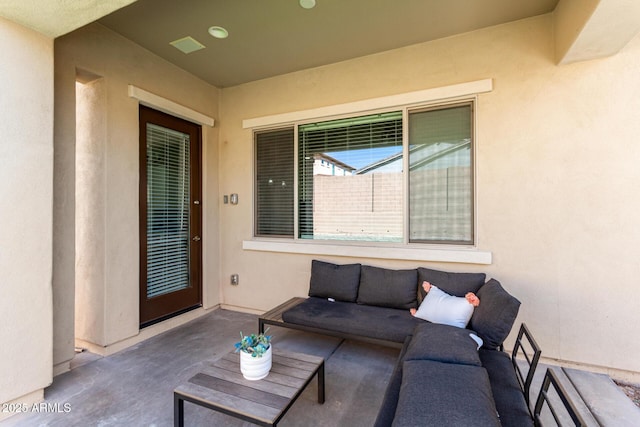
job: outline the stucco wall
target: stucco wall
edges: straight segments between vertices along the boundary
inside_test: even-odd
[[[100,240],[99,251],[103,252],[103,264],[96,267],[103,271],[103,277],[86,278],[102,284],[98,289],[80,293],[80,303],[89,305],[86,312],[101,317],[96,319],[83,319],[85,323],[79,338],[100,346],[108,346],[139,334],[138,284],[139,280],[139,187],[138,101],[128,96],[128,85],[132,85],[216,119],[218,115],[218,89],[183,71],[100,25],[93,24],[55,40],[56,76],[56,150],[67,155],[56,166],[62,176],[54,207],[65,224],[66,233],[59,233],[59,273],[54,280],[56,294],[61,303],[55,310],[59,320],[54,324],[55,332],[54,339],[61,349],[54,356],[54,363],[63,363],[67,357],[69,339],[73,342],[74,309],[75,205],[68,200],[75,198],[75,83],[77,74],[100,79],[101,89],[94,96],[104,96],[102,100],[90,100],[104,109],[100,119],[104,121],[104,141],[93,141],[98,147],[91,150],[92,161],[103,169],[94,181],[101,183],[96,190],[102,193],[91,197],[94,220],[93,238]],[[218,249],[217,144],[217,128],[203,126],[203,187],[206,192],[203,202],[203,301],[205,309],[219,303]]]
[[[477,249],[493,253],[491,266],[323,256],[318,257],[341,263],[357,261],[374,265],[402,268],[420,265],[452,271],[487,271],[523,302],[518,320],[529,324],[546,357],[640,373],[639,305],[634,293],[640,272],[640,228],[635,225],[640,203],[638,196],[640,112],[640,38],[636,37],[620,54],[610,58],[556,67],[551,14],[484,30],[221,90],[220,170],[222,194],[240,193],[240,204],[221,206],[222,278],[238,272],[241,285],[234,287],[223,281],[224,305],[264,311],[292,296],[307,294],[311,255],[243,251],[241,242],[252,238],[252,130],[242,128],[242,120],[489,78],[494,82],[493,92],[479,95],[477,113]]]
[[[0,319],[0,403],[7,402],[41,389],[51,383],[52,375],[52,300],[51,281],[52,207],[53,119],[53,41],[0,17],[0,77],[0,196],[3,204],[0,213]]]
[[[105,270],[105,192],[95,190],[105,188],[105,153],[107,121],[105,87],[104,78],[75,84],[76,96],[75,193],[75,338],[94,343],[105,343],[104,335],[105,305],[103,301],[106,275]]]

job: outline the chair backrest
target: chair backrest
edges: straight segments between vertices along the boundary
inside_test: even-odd
[[[545,403],[546,403],[554,420],[559,427],[563,425],[561,416],[556,405],[558,401],[550,398],[549,393],[550,386],[554,386],[553,387],[567,413],[575,426],[586,426],[586,423],[571,400],[568,397],[567,391],[559,380],[556,374],[553,370],[548,368],[545,374],[542,386],[535,405],[533,417],[535,426],[542,426],[541,413]]]
[[[537,343],[524,323],[522,323],[517,336],[513,351],[511,356],[511,360],[526,401],[528,407],[530,407],[530,387],[541,355],[541,351]],[[517,361],[516,358],[521,351],[528,366],[526,377]]]

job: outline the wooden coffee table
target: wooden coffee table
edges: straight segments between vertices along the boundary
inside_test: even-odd
[[[184,426],[184,401],[186,401],[263,426],[275,426],[281,419],[316,374],[318,381],[318,401],[321,405],[325,399],[324,368],[324,358],[281,350],[274,347],[272,351],[272,369],[266,378],[256,381],[245,380],[240,371],[239,354],[232,352],[208,366],[174,390],[174,426]]]

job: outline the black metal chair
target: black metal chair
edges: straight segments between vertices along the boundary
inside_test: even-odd
[[[563,426],[560,414],[557,400],[551,399],[549,395],[549,390],[552,385],[562,405],[562,406],[573,422],[573,425],[582,427],[587,425],[583,418],[579,413],[575,405],[568,397],[567,391],[558,378],[556,373],[552,369],[548,368],[545,374],[542,386],[536,402],[533,417],[535,426],[542,426],[542,422],[541,415],[543,408],[546,403],[553,418],[557,426]]]

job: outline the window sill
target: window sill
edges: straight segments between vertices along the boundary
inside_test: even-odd
[[[243,250],[302,254],[353,257],[389,259],[419,261],[442,262],[491,265],[492,261],[492,253],[488,251],[481,251],[474,249],[453,248],[439,249],[411,246],[403,247],[344,245],[295,242],[289,241],[285,242],[269,240],[244,240],[243,245]]]

